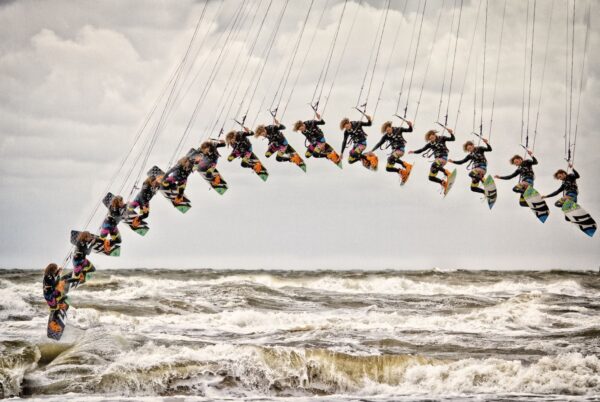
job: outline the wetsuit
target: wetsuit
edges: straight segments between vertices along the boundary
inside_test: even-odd
[[[522,194],[526,191],[529,186],[533,186],[535,177],[533,166],[538,164],[537,160],[533,155],[531,159],[524,160],[521,164],[512,174],[504,176],[499,176],[496,178],[503,180],[508,180],[513,178],[519,175],[519,183],[513,187],[513,191],[520,194],[522,195],[519,199],[519,204],[524,207],[528,207],[528,206]]]
[[[208,172],[215,169],[219,158],[221,156],[216,148],[226,147],[226,144],[222,142],[217,142],[212,144],[216,147],[215,148],[214,152],[210,152],[207,154],[200,151],[197,152],[194,157],[194,162],[198,171],[204,173]]]
[[[292,155],[296,153],[296,152],[289,144],[283,133],[280,131],[287,128],[282,124],[277,125],[271,125],[265,126],[266,133],[265,135],[269,142],[267,151],[264,155],[268,158],[276,152],[276,161],[289,161]]]
[[[222,142],[213,142],[214,149],[206,153],[199,151],[195,154],[194,161],[196,168],[204,178],[212,182],[217,185],[221,182],[221,178],[216,169],[217,163],[220,156],[221,156],[217,148],[225,147],[227,145]]]
[[[344,135],[341,150],[341,154],[342,156],[347,145],[352,144],[353,146],[350,151],[348,160],[350,164],[354,163],[364,158],[363,152],[366,148],[367,143],[366,134],[362,127],[372,126],[372,123],[369,119],[367,122],[357,121],[350,121],[351,128],[344,131]]]
[[[475,146],[473,151],[466,155],[463,159],[452,162],[455,164],[461,165],[469,161],[467,168],[471,170],[469,174],[471,178],[471,191],[479,193],[485,193],[484,189],[480,188],[479,184],[483,179],[487,171],[487,159],[485,156],[485,152],[492,152],[492,147],[488,144],[485,146]]]
[[[550,198],[555,196],[562,192],[563,196],[558,200],[553,204],[558,207],[562,207],[565,202],[570,199],[574,202],[577,202],[578,194],[578,186],[576,180],[580,178],[580,176],[577,171],[573,168],[573,172],[567,175],[560,187],[555,191],[547,195],[545,198]]]
[[[377,144],[373,147],[372,152],[379,148],[382,149],[383,146],[387,144],[387,148],[391,148],[392,152],[388,156],[386,168],[386,171],[398,173],[400,169],[396,167],[396,164],[400,164],[404,168],[406,168],[405,162],[401,160],[405,152],[406,141],[402,133],[407,132],[412,132],[413,130],[412,125],[407,128],[401,127],[392,127],[392,133],[390,134],[385,133]]]
[[[249,138],[254,135],[253,131],[239,131],[235,133],[235,141],[232,145],[233,150],[228,158],[229,162],[238,157],[242,159],[241,166],[247,168],[254,168],[259,162],[258,158],[253,152],[253,148]]]
[[[188,177],[192,173],[193,169],[193,163],[189,163],[187,167],[179,163],[173,167],[166,172],[162,184],[163,188],[172,190],[177,189],[179,197],[182,197],[186,186]]]
[[[45,275],[43,279],[43,294],[48,306],[52,310],[59,309],[61,304],[66,298],[65,291],[65,284],[60,275]],[[69,306],[65,304],[68,307]]]
[[[327,143],[322,130],[318,126],[325,124],[325,120],[321,119],[319,120],[310,120],[302,122],[306,128],[302,133],[306,138],[306,144],[307,150],[305,154],[307,158],[313,156],[317,158],[321,158],[325,157],[335,150]]]
[[[87,259],[87,255],[89,255],[92,249],[91,242],[87,242],[77,241],[75,245],[75,249],[72,255],[73,268],[73,278],[77,278],[81,284],[85,281],[85,275],[91,272],[95,272],[95,268],[91,262]]]
[[[437,183],[442,184],[442,180],[436,177],[441,170],[447,177],[449,173],[444,167],[447,163],[449,150],[446,145],[446,142],[455,141],[455,137],[453,133],[449,136],[451,137],[438,136],[434,142],[429,142],[423,147],[413,152],[419,154],[428,151],[424,155],[433,155],[435,159],[430,168],[429,180]]]
[[[140,211],[139,219],[142,220],[146,219],[149,215],[150,201],[156,193],[158,189],[151,184],[144,182],[141,189],[132,202],[129,203],[128,210],[133,213],[137,207]]]
[[[100,238],[104,240],[110,235],[111,239],[111,245],[121,243],[121,237],[120,233],[118,229],[118,224],[124,216],[126,211],[126,207],[124,206],[115,208],[111,205],[108,210],[108,213],[102,224],[100,235]]]

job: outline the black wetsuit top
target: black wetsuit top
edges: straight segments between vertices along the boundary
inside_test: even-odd
[[[218,160],[221,155],[218,151],[218,148],[225,147],[227,144],[220,142],[214,144],[215,148],[214,152],[210,152],[206,154],[200,151],[195,154],[195,157],[202,160],[196,163],[199,165],[204,165],[208,166],[214,164],[216,164]]]
[[[580,176],[577,171],[573,168],[573,173],[567,174],[566,178],[563,181],[562,185],[555,191],[547,195],[546,197],[553,197],[557,195],[563,191],[563,194],[567,194],[571,193],[578,194],[578,186],[576,181]]]
[[[361,127],[367,127],[372,125],[371,121],[364,122],[360,121],[350,121],[351,128],[344,131],[343,143],[342,144],[341,151],[342,155],[346,147],[350,142],[356,144],[366,144],[366,139],[367,135]]]
[[[533,165],[537,165],[538,163],[537,159],[533,155],[531,160],[524,160],[522,163],[512,174],[504,176],[500,176],[497,178],[504,180],[508,180],[513,178],[519,175],[520,177],[519,181],[534,180],[535,176],[533,169]]]
[[[118,224],[121,220],[126,210],[126,206],[114,208],[111,205],[108,210],[108,213],[106,218],[105,221],[106,222],[114,226]]]
[[[287,143],[287,141],[284,135],[281,131],[287,128],[282,124],[277,125],[271,125],[265,126],[266,133],[266,137],[270,144],[274,144],[279,146],[283,145]]]
[[[435,158],[447,158],[449,151],[446,145],[446,142],[455,141],[455,137],[454,134],[450,134],[450,137],[443,136],[439,136],[433,143],[429,142],[426,145],[419,149],[414,151],[414,153],[419,154],[428,150],[431,150]]]
[[[326,122],[322,119],[318,120],[312,120],[304,121],[303,124],[307,127],[302,133],[310,144],[314,144],[318,142],[324,142],[324,134],[322,130],[317,126],[322,125]]]
[[[178,163],[173,167],[166,172],[164,178],[168,177],[172,174],[177,181],[182,180],[186,180],[192,172],[193,170],[193,163],[190,163],[187,168],[184,166]]]
[[[234,152],[238,152],[242,154],[252,151],[252,145],[248,138],[254,134],[253,130],[248,132],[242,131],[238,131],[235,135],[235,142],[232,146]]]
[[[87,242],[77,241],[75,245],[75,250],[73,254],[73,258],[74,260],[79,259],[83,259],[88,255],[89,255],[92,249],[91,242]]]
[[[60,281],[60,275],[45,275],[43,279],[43,292],[44,298],[48,301],[52,301],[55,296],[55,291],[56,287]]]
[[[402,133],[407,132],[412,132],[414,128],[410,127],[406,128],[402,127],[392,127],[392,133],[383,135],[378,143],[373,147],[372,152],[386,144],[394,150],[401,149],[405,147],[406,141]]]
[[[158,189],[150,184],[144,182],[141,189],[138,193],[135,199],[139,202],[143,204],[148,204],[153,197],[156,193]]]
[[[487,160],[485,156],[485,152],[489,152],[493,150],[488,143],[486,147],[480,146],[475,147],[473,151],[468,154],[462,159],[454,162],[454,163],[459,165],[463,164],[468,161],[472,161],[469,166],[472,164],[473,168],[483,167],[487,167]]]

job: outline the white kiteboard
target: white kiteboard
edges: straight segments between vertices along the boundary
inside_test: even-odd
[[[492,209],[497,199],[497,191],[495,182],[492,176],[488,175],[485,179],[483,183],[484,189],[484,193],[486,197],[488,204],[489,208]]]
[[[595,221],[588,212],[583,209],[582,207],[572,200],[566,200],[561,209],[565,215],[566,220],[575,224],[579,227],[579,229],[589,236],[592,237],[597,229],[597,225]]]
[[[545,222],[549,215],[549,209],[547,204],[541,196],[539,192],[532,187],[534,186],[529,186],[525,192],[524,191],[523,197],[530,208],[535,214],[538,219],[543,223]]]

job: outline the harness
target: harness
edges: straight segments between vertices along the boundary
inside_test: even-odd
[[[122,207],[116,208],[110,207],[109,210],[108,214],[107,219],[108,222],[113,225],[117,225],[121,220],[126,211],[126,207],[124,206]]]
[[[199,152],[198,155],[199,160],[195,161],[196,166],[201,170],[213,164],[216,164],[218,160],[221,155],[220,154],[216,148],[213,148],[208,154],[202,153],[204,152]]]
[[[438,138],[434,143],[430,143],[428,148],[422,155],[423,158],[428,158],[432,156],[437,159],[438,158],[446,158],[449,152],[448,148],[445,144],[445,138]]]
[[[286,142],[285,136],[283,135],[279,129],[274,126],[267,126],[266,129],[266,136],[269,142],[269,144],[272,144],[280,146],[285,144]]]
[[[77,242],[76,247],[73,258],[76,259],[81,259],[85,258],[85,256],[89,255],[91,251],[91,246],[87,243],[81,242]]]
[[[176,181],[187,179],[188,176],[192,173],[194,164],[193,165],[193,160],[189,165],[189,169],[184,166],[180,164],[177,165],[175,169],[170,175]]]
[[[152,199],[158,189],[153,187],[154,186],[144,183],[140,192],[136,198],[141,200],[147,203]]]
[[[434,144],[433,143],[431,149],[432,147],[433,154],[436,158],[447,157],[449,150],[445,144],[445,140],[444,138],[440,138],[436,140]]]
[[[238,131],[235,136],[236,140],[234,144],[233,145],[233,150],[240,153],[246,153],[248,152],[252,149],[252,145],[242,131]]]
[[[363,129],[360,122],[352,121],[351,124],[351,128],[347,132],[349,136],[348,139],[349,139],[348,144],[362,144],[366,143],[366,139],[367,135]]]
[[[481,147],[477,147],[474,151],[470,153],[471,160],[469,162],[467,166],[467,170],[472,170],[478,168],[487,168],[487,159],[484,154],[483,148]]]
[[[563,183],[564,184],[564,188],[563,192],[564,194],[573,193],[578,193],[578,186],[576,182],[576,180],[573,175],[567,175]]]
[[[47,302],[52,302],[55,296],[56,286],[60,279],[59,275],[54,276],[50,275],[45,275],[43,281],[43,289],[44,297]]]
[[[306,130],[301,133],[306,137],[305,146],[308,140],[309,145],[313,145],[324,137],[323,131],[312,121],[308,121],[304,122],[305,126],[306,126]]]
[[[524,160],[519,168],[520,172],[520,181],[525,181],[528,179],[534,180],[535,176],[532,165],[532,161],[530,160]]]
[[[392,130],[392,134],[388,134],[388,144],[386,148],[386,149],[391,147],[395,149],[402,148],[405,146],[406,142],[405,138],[403,137],[402,132],[399,128],[393,127]]]

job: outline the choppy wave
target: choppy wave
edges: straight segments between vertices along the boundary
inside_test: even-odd
[[[198,395],[208,397],[273,395],[327,395],[346,394],[362,396],[416,394],[444,395],[448,393],[511,393],[593,395],[600,393],[600,362],[597,356],[586,356],[576,353],[545,356],[530,365],[521,361],[494,358],[480,359],[437,359],[416,355],[356,355],[321,349],[219,344],[200,347],[158,345],[148,342],[137,348],[129,349],[123,345],[112,345],[108,351],[83,340],[58,355],[36,376],[30,376],[24,383],[24,393],[37,395],[61,392],[96,393],[111,395]],[[27,357],[29,366],[34,365],[43,355],[39,349],[33,349]],[[73,365],[77,366],[66,383],[61,375]]]
[[[510,395],[509,399],[563,399],[568,396],[590,399],[600,394],[600,343],[600,277],[591,273],[416,272],[404,273],[382,272],[248,272],[134,270],[102,273],[71,295],[73,308],[69,313],[69,326],[61,343],[45,340],[46,310],[40,299],[39,273],[14,271],[0,272],[0,290],[11,297],[0,300],[0,397],[69,395],[65,399],[79,400],[84,395],[103,395],[109,398],[191,395],[208,399],[231,398],[363,398],[389,400],[457,396],[468,399],[497,394]]]

